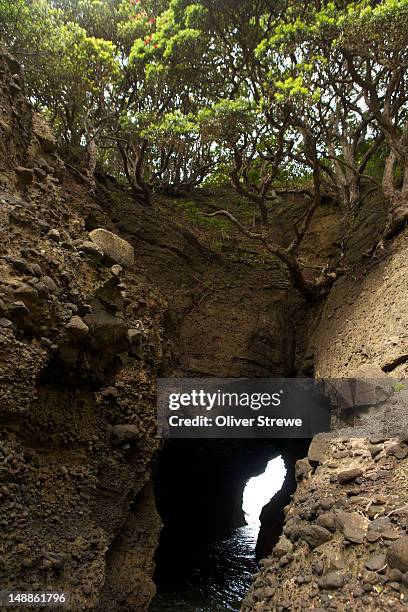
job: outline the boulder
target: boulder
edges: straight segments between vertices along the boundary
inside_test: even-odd
[[[293,550],[293,545],[289,539],[284,535],[281,535],[277,543],[274,548],[274,552],[279,559],[288,553],[291,553]]]
[[[102,260],[104,256],[104,252],[98,245],[93,242],[89,241],[82,241],[78,246],[78,248],[96,262],[98,262]]]
[[[306,525],[299,528],[296,534],[299,538],[307,542],[307,543],[311,548],[315,548],[328,541],[332,539],[332,534],[325,528],[318,525]]]
[[[131,266],[134,262],[134,249],[129,243],[110,231],[100,228],[90,231],[89,235],[92,242],[98,246],[103,250],[106,259],[110,260],[111,263],[118,264],[122,266]]]
[[[316,519],[316,523],[320,526],[325,528],[326,529],[331,532],[335,532],[336,530],[336,518],[334,513],[330,512],[325,512],[327,513],[322,514]]]
[[[319,464],[323,464],[327,458],[331,450],[331,446],[329,438],[324,434],[318,434],[313,438],[308,451],[308,458],[309,462],[313,465]]]
[[[343,587],[345,582],[345,576],[339,572],[333,571],[335,572],[330,572],[326,575],[321,577],[318,581],[318,585],[320,589],[327,589],[331,590],[335,589],[339,589]]]
[[[400,443],[392,446],[388,448],[387,453],[394,456],[398,459],[405,459],[408,455],[408,445],[404,443]]]
[[[73,315],[65,328],[70,337],[76,339],[80,339],[86,337],[89,331],[89,328],[84,322],[78,315]]]
[[[302,479],[308,475],[313,471],[313,469],[309,462],[310,461],[306,458],[298,460],[297,459],[295,466],[295,476],[297,480],[301,480]]]
[[[387,552],[387,563],[391,569],[398,569],[402,572],[408,572],[408,535],[400,538],[396,541],[389,545]]]
[[[377,572],[385,568],[387,562],[386,559],[386,555],[382,553],[377,553],[372,556],[365,562],[365,566],[369,571],[373,571]]]
[[[352,482],[358,478],[363,475],[363,473],[362,469],[358,468],[353,468],[351,469],[342,471],[337,474],[337,481],[342,485]]]
[[[345,525],[343,533],[346,540],[352,543],[357,544],[363,544],[365,537],[365,532],[363,529],[356,527],[352,525]]]

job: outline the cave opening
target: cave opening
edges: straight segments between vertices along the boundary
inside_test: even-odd
[[[257,476],[250,478],[247,482],[244,489],[243,496],[242,507],[247,525],[250,525],[259,530],[260,524],[260,516],[263,508],[283,486],[287,471],[283,457],[280,455],[268,462],[264,472]]]
[[[257,561],[270,553],[281,532],[284,518],[284,508],[289,502],[296,485],[294,467],[296,460],[307,455],[308,440],[197,440],[170,440],[166,442],[160,456],[155,478],[156,503],[163,525],[159,547],[156,554],[156,568],[154,579],[157,589],[157,595],[150,608],[151,612],[168,612],[223,609],[237,610],[257,567]]]

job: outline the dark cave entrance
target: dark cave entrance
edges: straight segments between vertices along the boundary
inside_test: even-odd
[[[306,456],[310,440],[170,440],[165,443],[157,467],[155,483],[157,508],[164,524],[156,557],[156,569],[154,579],[159,592],[150,609],[155,612],[168,612],[225,609],[236,610],[256,568],[256,562],[270,553],[281,532],[284,518],[283,508],[288,504],[295,487],[294,467],[296,460]],[[270,461],[282,457],[286,473],[282,487],[263,508],[259,525],[248,524],[242,507],[244,489],[250,479],[263,473]],[[275,464],[277,470],[282,471],[282,465]]]

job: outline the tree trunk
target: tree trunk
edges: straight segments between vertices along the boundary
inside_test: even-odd
[[[404,169],[403,184],[400,190],[395,187],[395,172],[397,165],[397,156],[395,151],[391,151],[385,165],[383,180],[383,191],[389,201],[389,207],[387,224],[384,233],[384,238],[390,239],[397,235],[405,226],[408,222],[408,163],[406,163]]]
[[[267,226],[268,224],[268,209],[266,205],[265,201],[263,198],[259,198],[258,203],[258,207],[260,211],[261,218],[261,222],[262,226]]]
[[[397,190],[395,190],[390,199],[390,205],[386,229],[385,228],[384,236],[386,239],[390,239],[397,235],[408,223],[408,201],[407,196]]]

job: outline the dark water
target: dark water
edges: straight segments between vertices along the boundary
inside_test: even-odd
[[[240,609],[240,603],[251,581],[252,574],[256,572],[257,568],[255,560],[255,546],[259,527],[255,525],[248,525],[236,529],[228,539],[198,547],[189,560],[188,569],[184,568],[181,576],[174,572],[171,583],[159,587],[157,595],[150,608],[150,612],[217,612]],[[175,570],[177,565],[177,551],[174,551],[174,558]]]

